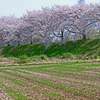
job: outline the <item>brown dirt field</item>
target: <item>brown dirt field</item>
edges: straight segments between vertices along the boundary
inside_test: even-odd
[[[20,66],[4,67],[3,70],[5,71],[0,71],[0,82],[2,82],[5,86],[9,87],[13,87],[15,91],[21,91],[24,96],[25,96],[26,100],[100,100],[100,77],[99,73],[100,71],[98,67],[95,68],[91,67],[91,69],[89,69],[90,67],[87,66],[85,71],[81,72],[77,72],[61,71],[63,73],[61,73],[58,71],[54,71],[52,68],[53,64],[49,65],[49,64],[45,65],[37,65],[31,66],[33,65],[27,66]],[[42,68],[42,66],[52,66],[47,69],[51,71],[39,70],[37,68],[36,72],[35,70],[30,71],[27,69],[31,68],[29,69],[40,67]],[[3,88],[2,84],[0,84],[1,88],[0,89],[1,89],[0,93],[1,93],[5,94],[3,96],[5,96],[10,98],[8,99],[7,100],[13,100],[2,90]],[[68,90],[68,91],[63,88],[59,87],[54,87],[57,86],[66,86],[71,88],[73,90]],[[54,86],[48,85],[49,84],[44,84],[42,83],[44,82],[49,82],[53,83]],[[75,64],[75,66],[80,65],[93,64],[91,63],[87,63],[83,64]],[[19,80],[21,81],[19,82],[23,82],[26,84],[17,84],[19,83],[15,81]],[[38,81],[35,81],[30,79],[40,80]],[[74,65],[68,65],[70,67]],[[11,80],[15,79],[17,79],[16,80],[14,81]],[[95,64],[99,64],[97,63],[92,63]],[[9,68],[9,70],[7,69],[5,68]],[[0,96],[1,96],[0,98],[2,97],[2,94]],[[48,68],[43,67],[46,69]],[[43,82],[41,82],[39,81],[43,81]],[[4,99],[1,99],[0,100],[2,100]],[[55,63],[54,65],[56,65]],[[1,67],[0,69],[2,69]],[[98,68],[98,72],[97,70]]]
[[[45,85],[36,83],[36,82],[31,81],[24,78],[15,76],[15,77],[11,75],[10,76],[14,78],[20,78],[18,79],[23,80],[28,84],[33,86],[31,87],[40,86],[42,87],[42,92],[44,90],[45,92],[46,89],[54,91],[57,93],[60,93],[63,97],[67,97],[67,99],[62,98],[64,99],[58,99],[61,100],[86,100],[88,99],[80,96],[76,96],[73,94],[59,90],[60,89],[55,89]],[[30,94],[29,95],[32,97],[28,97],[27,100],[35,100],[36,97],[38,100],[50,100],[50,99],[46,97],[39,91],[38,92],[34,91],[31,89],[30,88],[17,85],[14,84],[8,80],[2,79],[5,85],[9,86],[13,87],[11,86],[17,87],[17,90],[21,90],[20,89],[22,90],[24,95]],[[4,73],[5,74],[3,74],[2,72],[2,75],[9,75]],[[51,100],[55,100],[57,99],[53,99]],[[89,98],[88,100],[90,100]]]
[[[96,95],[98,96],[100,94],[100,91],[98,91],[98,89],[93,89],[94,88],[84,87],[82,86],[82,84],[79,84],[78,83],[76,84],[72,82],[70,83],[70,82],[66,82],[64,80],[58,80],[58,79],[62,79],[62,78],[56,77],[56,79],[49,75],[46,75],[46,74],[36,73],[36,72],[31,72],[31,75],[25,74],[24,73],[16,72],[17,74],[20,74],[21,76],[27,77],[27,76],[32,78],[38,78],[38,79],[46,79],[47,81],[50,81],[53,82],[54,84],[56,84],[56,85],[66,85],[71,87],[73,87],[78,89],[80,89],[85,91],[85,90],[89,90],[89,91],[95,92]],[[6,73],[2,73],[2,75],[6,75],[6,76],[13,77],[13,78],[17,78],[17,79],[23,80],[24,79],[25,82],[28,82],[28,80],[24,78],[18,76],[12,75]],[[34,73],[35,73],[35,75],[37,74],[38,76],[36,77],[36,76],[34,76]],[[9,70],[10,72],[14,72]],[[47,87],[47,86],[44,86],[44,87]],[[77,80],[75,82],[77,82]],[[26,71],[29,72],[29,71]],[[39,76],[39,75],[41,75]],[[15,73],[15,72],[14,73]],[[45,76],[45,77],[44,77]],[[72,79],[73,80],[73,79]],[[39,84],[40,85],[40,84]],[[49,88],[50,89],[50,88]],[[65,94],[65,93],[64,94]]]
[[[15,99],[11,99],[11,98],[7,93],[3,91],[4,90],[0,88],[0,100],[13,100]]]

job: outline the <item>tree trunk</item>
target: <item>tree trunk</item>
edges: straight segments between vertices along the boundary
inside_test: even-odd
[[[9,46],[10,46],[9,42],[8,45]]]
[[[82,34],[84,40],[85,38],[86,40],[86,34]]]
[[[20,45],[20,41],[18,41],[18,45]]]
[[[61,41],[63,41],[63,36],[64,32],[65,31],[61,30]]]
[[[30,40],[30,44],[33,44],[32,39]]]

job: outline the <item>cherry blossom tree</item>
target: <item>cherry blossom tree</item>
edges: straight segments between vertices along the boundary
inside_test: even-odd
[[[67,16],[66,16],[65,20],[61,22],[58,28],[61,30],[66,30],[67,32],[75,34],[75,35],[78,34],[82,35],[82,38],[85,39],[86,39],[87,31],[91,30],[91,28],[95,28],[95,26],[98,21],[96,17],[94,16],[95,14],[94,9],[95,9],[94,5],[91,5],[81,4],[79,5],[75,5],[69,8],[70,9],[69,12],[66,13]],[[59,21],[61,21],[60,19]]]
[[[12,25],[11,19],[14,19],[11,17],[7,17],[3,16],[5,17],[1,17],[0,22],[0,34],[2,39],[0,40],[2,41],[1,44],[2,46],[3,42],[4,42],[8,39],[9,40],[11,40],[12,36],[9,37],[8,35],[11,33],[12,33],[13,29],[14,31],[14,26],[16,25]],[[15,22],[15,24],[16,24],[16,23]],[[11,34],[11,35],[12,35],[13,34]],[[8,36],[8,37],[7,38],[7,36]]]
[[[2,32],[0,32],[2,35],[2,40],[3,42],[8,44],[8,46],[10,42],[13,41],[17,41],[19,46],[20,43],[21,42],[19,42],[22,36],[24,36],[24,33],[22,31],[25,26],[25,23],[20,19],[12,16],[6,17],[5,16],[1,18],[0,21],[1,24],[0,25],[1,25],[0,29],[1,27],[0,31]]]
[[[97,10],[95,11],[94,9],[99,9],[94,7],[96,6],[94,5],[81,4],[79,5],[75,5],[70,7],[66,6],[62,6],[58,5],[52,6],[52,8],[42,8],[42,11],[37,11],[27,12],[28,14],[25,18],[25,20],[28,24],[30,28],[31,31],[32,29],[31,33],[40,35],[42,38],[44,40],[42,41],[47,43],[49,40],[49,42],[53,40],[54,39],[61,38],[61,41],[66,41],[68,35],[65,34],[75,34],[75,38],[77,34],[84,39],[86,39],[86,35],[90,32],[88,31],[95,27],[95,23],[99,22],[98,21],[95,15],[96,12],[97,14]]]
[[[95,33],[95,29],[100,29],[100,24],[99,26],[100,20],[100,4],[94,4],[96,5],[90,4],[79,4],[71,6],[61,5],[55,5],[51,7],[52,8],[46,7],[42,8],[42,10],[35,11],[27,11],[27,14],[23,15],[21,18],[17,18],[13,16],[3,17],[0,18],[0,43],[1,47],[4,43],[7,43],[9,46],[9,43],[13,41],[17,41],[17,43],[19,46],[21,41],[26,39],[30,39],[30,43],[32,43],[32,38],[35,37],[39,38],[41,43],[48,44],[50,45],[50,43],[56,40],[61,42],[64,41],[68,40],[73,39],[74,41],[78,39],[86,39],[89,35],[91,32],[92,29]]]
[[[27,24],[27,28],[29,28],[29,32],[28,32],[31,37],[37,35],[40,37],[41,37],[41,42],[45,43],[44,42],[44,40],[46,44],[47,40],[50,40],[50,35],[52,34],[48,32],[52,30],[47,30],[47,26],[50,20],[49,21],[50,15],[49,11],[50,13],[50,9],[48,8],[43,9],[45,8],[41,8],[44,10],[40,11],[33,11],[31,12],[27,11],[27,15],[25,15],[24,14],[23,19]],[[47,38],[49,39],[46,39]]]

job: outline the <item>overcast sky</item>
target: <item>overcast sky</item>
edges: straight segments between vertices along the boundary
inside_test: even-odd
[[[17,17],[19,17],[26,13],[26,10],[30,11],[34,10],[38,10],[42,8],[40,7],[50,7],[55,4],[64,5],[70,5],[68,6],[72,5],[77,4],[78,0],[1,0],[0,3],[0,16],[6,16],[13,15],[13,14]],[[85,0],[86,3],[99,3],[100,1],[100,0]]]

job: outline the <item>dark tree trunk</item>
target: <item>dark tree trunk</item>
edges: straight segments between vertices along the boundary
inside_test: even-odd
[[[61,30],[61,41],[63,41],[63,36],[64,32],[65,31]]]
[[[85,38],[86,40],[86,34],[82,34],[84,40]]]
[[[32,40],[31,38],[30,44],[32,44]]]
[[[20,45],[20,41],[18,41],[18,45]]]
[[[8,45],[9,46],[10,46],[9,42]]]

